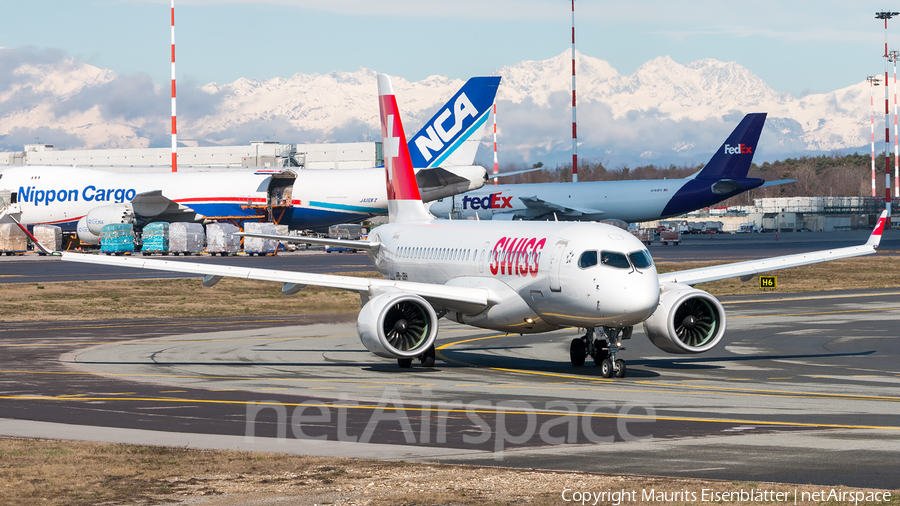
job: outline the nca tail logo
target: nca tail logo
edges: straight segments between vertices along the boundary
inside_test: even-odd
[[[450,105],[436,116],[432,124],[426,127],[423,134],[414,139],[414,143],[420,152],[425,161],[430,161],[436,153],[440,153],[444,147],[448,143],[462,130],[464,121],[468,117],[477,118],[478,110],[463,92],[455,101],[451,109]]]
[[[748,154],[752,154],[753,147],[748,145],[740,144],[737,146],[731,146],[725,143],[724,150],[724,154],[729,155]]]
[[[462,209],[465,210],[470,209],[474,210],[483,209],[495,209],[512,208],[512,196],[502,196],[502,193],[495,193],[482,197],[463,196],[462,203]]]

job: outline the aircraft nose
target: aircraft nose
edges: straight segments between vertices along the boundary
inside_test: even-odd
[[[599,308],[601,312],[605,312],[604,317],[614,317],[616,326],[630,326],[639,324],[651,316],[658,306],[659,294],[659,286],[658,279],[655,269],[648,271],[639,272],[635,271],[627,275],[625,279],[603,297],[605,306],[602,302]]]

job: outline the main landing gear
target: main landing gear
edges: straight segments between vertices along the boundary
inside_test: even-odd
[[[602,377],[609,378],[614,376],[618,378],[624,378],[626,374],[626,365],[624,360],[616,358],[617,352],[626,350],[619,341],[631,338],[633,327],[618,328],[604,327],[598,327],[601,338],[595,338],[595,329],[589,328],[583,337],[573,339],[570,345],[570,359],[572,364],[577,367],[583,366],[587,357],[591,355],[596,365],[600,366]]]
[[[434,345],[432,345],[421,355],[418,358],[423,367],[430,368],[434,366],[436,354]],[[413,359],[412,358],[397,358],[399,368],[411,368]]]

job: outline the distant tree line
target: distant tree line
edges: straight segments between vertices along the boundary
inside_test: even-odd
[[[749,205],[755,198],[809,196],[871,196],[871,154],[847,154],[834,153],[813,157],[788,158],[784,160],[751,165],[748,176],[772,181],[792,178],[798,182],[762,189],[752,190],[728,200],[722,205]],[[669,179],[684,178],[703,169],[703,164],[695,166],[677,166],[673,164],[666,167],[651,164],[632,168],[625,165],[610,169],[601,161],[594,159],[579,160],[578,181],[610,181],[634,179]],[[572,180],[572,163],[548,167],[539,162],[531,166],[541,170],[500,179],[500,183],[526,183],[567,182]],[[876,157],[876,195],[884,197],[884,186],[885,156],[883,152]],[[507,164],[501,167],[501,172],[529,168],[526,164]],[[890,158],[890,168],[893,186],[894,159]]]

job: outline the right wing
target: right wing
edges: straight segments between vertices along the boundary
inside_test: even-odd
[[[847,258],[871,254],[875,253],[880,242],[887,214],[884,210],[867,242],[862,245],[769,258],[673,272],[659,275],[659,283],[678,283],[690,285],[736,277],[746,280],[759,273]]]
[[[62,253],[62,260],[66,261],[204,275],[204,286],[211,286],[224,277],[270,281],[284,283],[282,290],[285,294],[296,293],[296,289],[308,285],[335,288],[373,295],[386,291],[397,290],[416,294],[437,305],[463,310],[469,312],[478,312],[495,303],[496,299],[487,288],[456,287],[434,284],[383,279],[374,279],[267,269],[253,268],[164,260],[145,259],[141,257],[113,257],[73,253]]]

